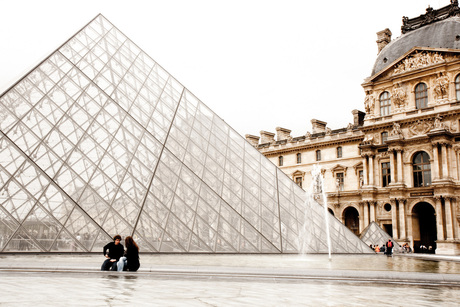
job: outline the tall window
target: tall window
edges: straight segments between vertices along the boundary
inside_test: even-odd
[[[297,185],[299,185],[302,189],[302,177],[295,177],[295,181]]]
[[[391,182],[391,181],[390,162],[385,162],[381,164],[382,176],[382,185],[383,187],[387,187]]]
[[[337,158],[342,158],[342,147],[337,147]]]
[[[426,108],[428,105],[428,100],[427,87],[425,83],[419,83],[415,88],[415,95],[416,109]]]
[[[388,136],[388,132],[382,132],[381,135],[381,143],[384,144],[387,142]]]
[[[301,153],[297,153],[296,157],[297,159],[297,164],[300,164],[302,161],[301,157]]]
[[[456,100],[459,101],[460,101],[460,74],[455,78],[455,82],[456,96]]]
[[[380,105],[380,115],[383,116],[390,115],[391,109],[391,101],[389,92],[386,91],[381,94],[379,99]]]
[[[336,176],[336,182],[338,191],[343,191],[344,187],[344,173],[340,172],[342,173],[337,173]]]
[[[413,161],[413,171],[414,187],[420,187],[427,186],[431,185],[431,167],[430,163],[429,156],[426,152],[419,152],[414,156]]]
[[[321,150],[317,150],[316,153],[316,161],[321,161]]]
[[[283,166],[283,159],[284,161],[283,157],[284,156],[279,156],[279,166]]]

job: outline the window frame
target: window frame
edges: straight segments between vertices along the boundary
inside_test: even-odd
[[[431,165],[430,158],[429,154],[424,151],[420,151],[415,153],[412,160],[412,164],[413,186],[416,187],[426,187],[432,185],[431,172]],[[421,163],[416,163],[415,161],[420,154],[421,156]],[[419,167],[419,170],[414,168]],[[426,157],[427,161],[423,159]]]
[[[455,79],[455,83],[456,99],[458,101],[460,101],[460,74],[458,74]]]
[[[416,109],[422,109],[428,107],[428,86],[423,82],[421,82],[416,85],[414,90],[415,98],[415,105]],[[424,87],[421,91],[420,88],[423,86]]]
[[[283,156],[279,156],[278,159],[278,164],[279,166],[283,166],[284,162],[284,157]]]
[[[383,131],[381,134],[381,144],[385,144],[387,142],[389,134],[387,131]]]
[[[303,188],[303,178],[300,176],[295,177],[295,180],[294,180],[297,185],[301,188]]]
[[[316,150],[315,155],[316,153],[316,161],[321,161],[321,150]]]
[[[301,153],[297,153],[296,156],[296,158],[297,164],[301,164],[302,162],[302,160]]]
[[[339,191],[343,191],[344,189],[344,180],[345,176],[344,172],[338,172],[334,175],[336,175],[336,182],[338,182],[338,189]]]
[[[337,158],[342,158],[343,156],[343,151],[341,146],[338,146],[336,150]]]
[[[381,173],[382,183],[382,187],[388,187],[391,182],[391,163],[388,161],[386,161],[381,163]]]
[[[387,116],[391,114],[391,97],[389,92],[387,91],[385,91],[381,93],[379,97],[380,111],[380,116]]]

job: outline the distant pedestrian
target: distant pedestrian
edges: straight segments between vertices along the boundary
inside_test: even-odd
[[[140,266],[139,255],[139,247],[131,236],[127,236],[125,239],[126,250],[123,257],[121,257],[117,264],[117,270],[120,271],[136,271],[138,270]]]
[[[124,252],[124,248],[122,244],[120,243],[121,241],[121,236],[119,235],[115,235],[113,239],[113,242],[111,242],[104,246],[103,251],[104,256],[107,258],[103,263],[101,267],[101,271],[117,270],[117,261],[122,257]]]
[[[392,255],[393,251],[393,243],[390,238],[386,244],[386,253],[388,256]]]

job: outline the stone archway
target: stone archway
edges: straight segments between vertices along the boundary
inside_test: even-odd
[[[345,220],[345,226],[351,230],[355,235],[359,235],[359,213],[357,209],[353,207],[349,207],[344,210],[343,217],[344,222]]]
[[[413,242],[414,252],[417,253],[435,253],[436,247],[437,232],[436,225],[436,219],[435,210],[432,205],[426,202],[420,202],[415,205],[412,209],[412,231],[414,243]]]
[[[330,208],[328,208],[328,212],[333,216],[335,216],[335,215],[334,211]]]

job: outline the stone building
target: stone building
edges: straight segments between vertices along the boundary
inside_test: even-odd
[[[292,137],[288,129],[276,127],[276,134],[261,130],[261,136],[246,135],[246,139],[306,190],[309,184],[309,174],[314,165],[320,166],[324,176],[330,212],[354,232],[358,234],[374,221],[400,243],[409,243],[416,252],[435,252],[441,254],[460,254],[459,226],[460,216],[460,170],[459,166],[460,134],[460,9],[456,0],[449,5],[436,10],[428,6],[426,13],[414,18],[403,17],[402,35],[392,41],[389,28],[377,33],[378,55],[371,74],[362,85],[365,93],[364,112],[353,110],[353,123],[342,129],[332,130],[327,127],[327,123],[316,119],[312,119],[312,131],[298,137]]]

